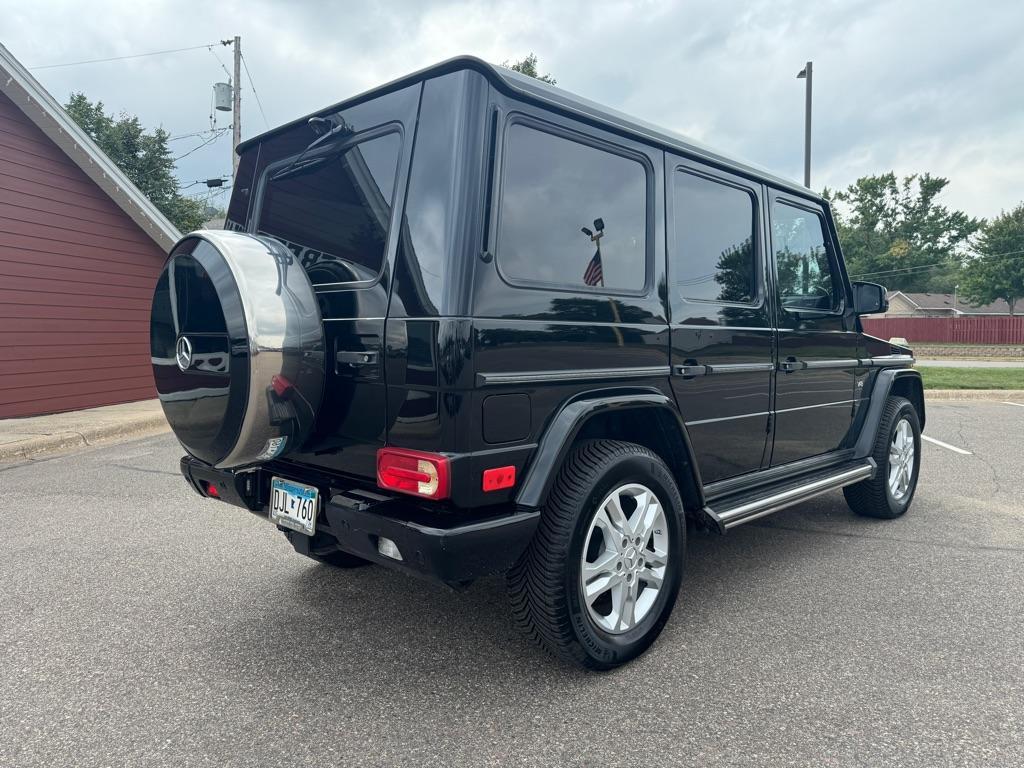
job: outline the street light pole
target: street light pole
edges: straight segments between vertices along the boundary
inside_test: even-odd
[[[809,60],[803,69],[797,76],[798,79],[805,79],[805,135],[804,158],[804,186],[810,188],[811,136],[812,106],[812,73],[813,63]]]

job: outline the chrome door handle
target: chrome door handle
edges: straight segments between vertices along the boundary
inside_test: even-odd
[[[806,363],[798,360],[795,358],[791,357],[784,361],[780,361],[778,365],[779,370],[788,373],[806,368]]]
[[[367,366],[376,365],[378,361],[378,351],[338,351],[336,355],[336,360],[339,364],[355,366]]]
[[[707,371],[707,365],[689,364],[685,365],[677,366],[676,370],[677,374],[687,379],[694,378],[694,377],[706,375]]]

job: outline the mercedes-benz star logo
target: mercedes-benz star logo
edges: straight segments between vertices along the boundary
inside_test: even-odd
[[[192,364],[193,360],[193,351],[191,342],[184,336],[180,336],[176,345],[176,361],[179,368],[183,372],[188,370]]]

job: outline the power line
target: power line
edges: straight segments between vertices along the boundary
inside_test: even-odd
[[[229,130],[229,128],[225,128],[223,129],[218,129],[215,134],[195,147],[181,155],[173,158],[173,161],[176,162],[213,143]]]
[[[210,52],[227,75],[229,82],[232,79],[231,74],[226,67],[222,61],[216,53],[212,45],[208,48],[209,52]]]
[[[269,130],[269,123],[265,114],[264,109],[257,91],[254,84],[245,59],[244,54],[243,53],[240,57],[249,83],[257,102],[258,107],[260,111],[266,126]]]
[[[207,192],[200,191],[189,196],[194,199],[198,199],[201,197],[209,198],[210,197],[215,197],[231,190],[232,186],[230,185],[226,185],[221,187],[207,188]],[[189,187],[182,187],[178,189],[186,189]]]
[[[150,56],[170,54],[207,48],[217,43],[213,44],[195,46],[176,49],[172,49],[136,54],[113,57],[52,64],[29,67],[32,70],[37,70],[107,62],[146,57]]]
[[[228,130],[228,128],[212,128],[190,133],[177,135],[168,137],[168,142],[175,141],[183,139],[208,135],[209,134]]]
[[[948,267],[952,266],[949,261],[923,265],[918,265],[868,273],[861,273],[850,276],[855,278],[883,276],[893,274],[911,274],[932,269]],[[986,259],[995,259],[1012,261],[1024,258],[1024,250],[1017,250],[980,257]],[[1005,259],[1001,257],[1014,257]]]

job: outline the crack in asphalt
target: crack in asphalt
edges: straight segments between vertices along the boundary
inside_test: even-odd
[[[975,446],[964,434],[965,425],[965,419],[970,417],[970,409],[965,406],[949,406],[946,410],[952,414],[955,420],[954,428],[957,436],[956,445],[970,451],[989,471],[991,476],[991,481],[994,487],[994,494],[1004,494],[1005,490],[1001,482],[996,468]]]
[[[162,470],[149,469],[120,464],[111,464],[112,467],[152,474],[166,475],[174,477],[181,477],[181,473]]]
[[[985,466],[989,469],[995,493],[999,494],[1003,494],[1003,488],[997,470],[989,460],[982,455],[966,437],[963,432],[965,425],[964,420],[968,413],[967,409],[963,408],[955,411],[957,434],[961,445],[972,451],[972,454]]]

